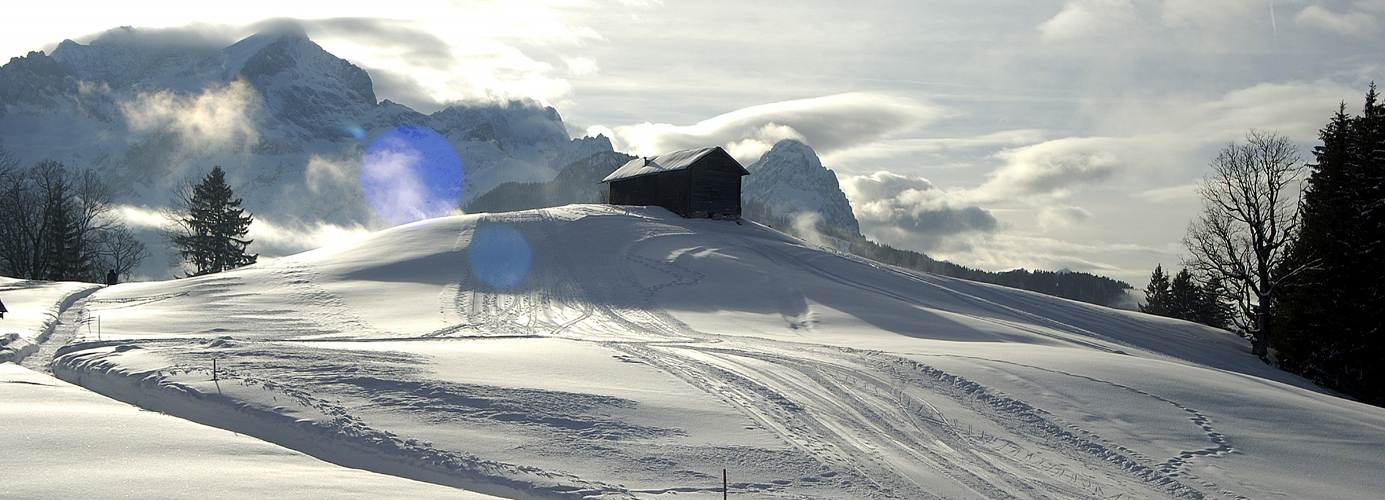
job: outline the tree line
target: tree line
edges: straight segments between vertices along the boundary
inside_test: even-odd
[[[75,172],[59,161],[44,160],[26,168],[20,166],[19,161],[0,147],[0,274],[26,279],[103,282],[111,272],[127,276],[148,253],[144,244],[137,240],[132,231],[112,215],[112,193],[106,185],[91,171]]]
[[[1244,143],[1227,145],[1211,162],[1212,172],[1199,185],[1203,211],[1191,224],[1183,243],[1189,253],[1185,268],[1171,282],[1158,265],[1146,290],[1145,312],[1191,320],[1236,331],[1251,341],[1252,355],[1370,404],[1385,406],[1385,340],[1385,260],[1385,109],[1372,82],[1361,115],[1348,115],[1344,102],[1319,134],[1320,144],[1313,148],[1314,163],[1305,163],[1289,140],[1277,134],[1251,130]]]
[[[850,253],[879,262],[918,271],[1026,290],[1084,302],[1112,307],[1120,307],[1126,304],[1127,296],[1126,291],[1132,288],[1129,284],[1105,276],[1073,271],[1054,271],[1018,269],[1000,272],[994,272],[971,268],[946,261],[939,261],[919,252],[897,248],[858,237],[850,240]],[[791,228],[789,223],[773,226]]]
[[[0,143],[0,274],[23,279],[62,281],[109,282],[128,279],[150,251],[115,213],[111,188],[93,171],[72,169],[58,160],[43,160],[26,167]],[[257,256],[245,251],[252,241],[244,238],[254,217],[244,211],[225,181],[224,172],[218,165],[197,183],[186,182],[175,190],[173,208],[167,214],[168,223],[161,232],[190,268],[185,270],[188,277],[217,272],[255,263]]]

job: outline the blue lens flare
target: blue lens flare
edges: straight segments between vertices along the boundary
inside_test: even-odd
[[[473,235],[468,253],[468,259],[475,275],[485,283],[495,288],[508,289],[524,281],[529,273],[532,256],[530,248],[523,236],[512,228],[502,225],[493,225],[478,229]]]
[[[368,149],[363,163],[360,181],[365,196],[377,215],[395,225],[446,215],[456,208],[464,188],[464,169],[457,152],[445,138],[429,129],[404,124],[375,139]]]
[[[365,139],[366,135],[365,131],[362,127],[355,125],[343,125],[343,131],[353,138],[359,141]]]

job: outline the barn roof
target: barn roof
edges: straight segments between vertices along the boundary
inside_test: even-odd
[[[601,182],[606,183],[618,180],[656,174],[685,169],[709,154],[718,151],[727,154],[719,147],[710,147],[697,149],[676,151],[652,157],[635,158],[606,177]]]

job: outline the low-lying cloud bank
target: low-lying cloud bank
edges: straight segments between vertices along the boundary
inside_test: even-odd
[[[604,134],[612,138],[617,149],[638,155],[647,156],[675,150],[720,145],[744,164],[750,164],[780,140],[795,139],[810,144],[820,155],[867,146],[889,136],[905,132],[947,116],[948,112],[942,107],[911,99],[872,93],[846,93],[813,98],[779,102],[748,107],[713,117],[694,124],[682,126],[664,123],[645,123],[611,128],[600,126],[589,129],[588,135]]]
[[[352,243],[374,232],[361,225],[338,225],[317,221],[305,223],[284,223],[256,215],[246,237],[254,241],[246,250],[266,258],[285,256],[325,247]],[[175,276],[177,266],[176,251],[163,236],[165,230],[171,228],[167,209],[144,206],[114,205],[111,215],[138,234],[140,239],[150,251],[150,257],[146,258],[138,273],[151,279],[164,279]]]
[[[187,95],[168,90],[139,94],[132,99],[120,102],[119,107],[130,129],[139,132],[172,132],[180,134],[184,148],[200,151],[247,147],[259,140],[253,114],[262,106],[261,98],[251,86],[237,79],[224,87],[203,89],[200,93]]]
[[[958,206],[953,199],[956,195],[938,188],[922,177],[899,175],[884,170],[868,176],[855,176],[841,180],[842,190],[852,202],[854,211],[864,233],[869,234],[890,231],[909,236],[909,240],[915,243],[911,248],[927,251],[935,249],[948,236],[970,232],[990,233],[998,229],[998,222],[990,212],[977,206]]]

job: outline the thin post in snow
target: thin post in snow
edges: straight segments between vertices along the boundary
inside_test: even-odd
[[[218,378],[216,362],[216,358],[213,358],[213,380],[214,382],[218,381]]]
[[[727,473],[726,469],[723,469],[723,499],[725,500],[727,499],[728,491]]]

